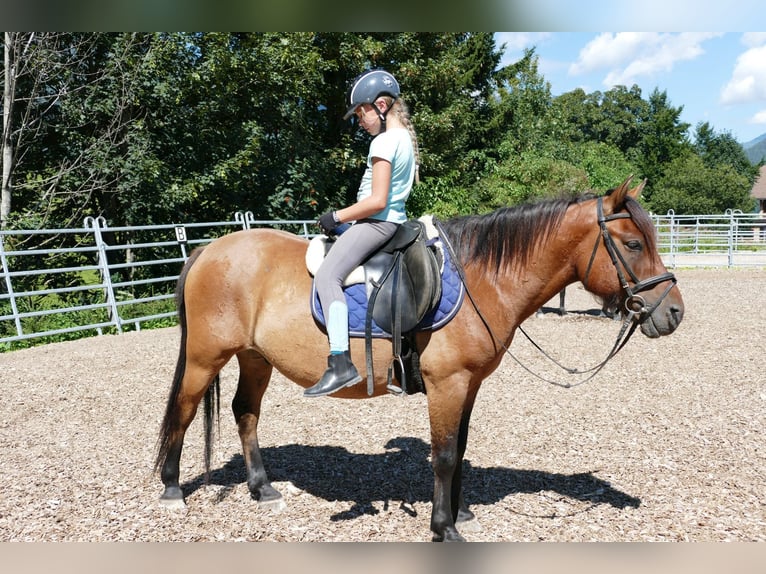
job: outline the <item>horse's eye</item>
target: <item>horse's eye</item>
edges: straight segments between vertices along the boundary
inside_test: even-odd
[[[642,249],[642,244],[640,241],[636,240],[630,240],[625,243],[626,246],[629,250],[634,251],[641,251]]]

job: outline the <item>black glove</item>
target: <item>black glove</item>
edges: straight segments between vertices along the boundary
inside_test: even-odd
[[[332,236],[335,235],[335,230],[339,224],[335,218],[335,211],[330,211],[319,217],[317,223],[325,234],[328,236]]]

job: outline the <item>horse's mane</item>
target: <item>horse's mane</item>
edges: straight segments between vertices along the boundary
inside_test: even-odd
[[[594,199],[597,195],[590,191],[579,195],[542,200],[499,209],[489,214],[460,216],[441,222],[458,259],[464,263],[476,263],[485,265],[497,274],[505,264],[512,261],[524,266],[534,251],[544,245],[558,230],[565,214],[571,205]],[[625,205],[633,220],[646,239],[648,249],[656,252],[655,232],[652,220],[638,202],[627,195]]]
[[[483,264],[498,273],[505,262],[516,261],[523,265],[527,262],[532,252],[547,241],[556,232],[569,206],[574,202],[584,201],[585,196],[570,198],[557,198],[522,204],[511,207],[504,207],[483,215],[458,216],[443,222],[442,226],[450,241],[458,259],[462,262]]]

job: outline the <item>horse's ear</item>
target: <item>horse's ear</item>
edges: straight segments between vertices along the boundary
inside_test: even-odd
[[[607,214],[619,211],[624,204],[627,195],[633,199],[637,200],[641,193],[646,183],[646,179],[630,190],[630,184],[634,175],[630,175],[626,180],[608,194],[604,199],[604,210]]]
[[[629,191],[627,193],[631,198],[637,201],[639,198],[647,182],[647,179],[642,180],[639,184]]]

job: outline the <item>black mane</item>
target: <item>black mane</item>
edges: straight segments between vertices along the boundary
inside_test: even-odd
[[[485,265],[497,274],[506,263],[513,261],[525,266],[534,251],[544,245],[558,230],[569,206],[595,198],[595,194],[589,192],[582,195],[543,200],[500,209],[485,215],[460,216],[441,222],[458,259],[464,264],[477,263]],[[636,201],[627,195],[626,207],[636,225],[645,236],[648,250],[656,251],[655,232],[652,220]]]

